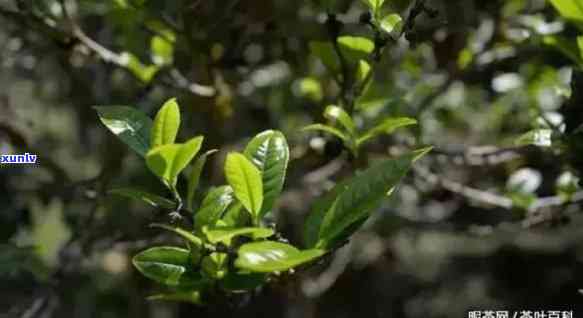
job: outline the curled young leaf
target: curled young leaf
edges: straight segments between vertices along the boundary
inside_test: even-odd
[[[178,132],[180,124],[180,110],[175,98],[169,100],[164,104],[155,117],[151,133],[151,147],[153,148],[164,145],[172,144],[175,142]]]

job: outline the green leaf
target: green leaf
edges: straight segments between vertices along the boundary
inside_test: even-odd
[[[370,65],[367,61],[363,60],[360,60],[356,71],[356,78],[358,82],[358,84],[363,85],[367,83],[365,82],[371,78],[369,76],[371,71],[372,70]]]
[[[367,38],[362,37],[346,36],[341,36],[337,40],[344,57],[350,64],[355,65],[361,60],[366,60],[371,53],[373,52],[375,47],[374,42]]]
[[[156,175],[166,182],[166,183],[172,190],[176,184],[178,176],[194,158],[200,149],[203,141],[203,137],[197,137],[184,144],[173,144],[160,146],[151,150],[146,157],[146,163],[149,169]]]
[[[159,283],[171,286],[178,286],[183,287],[199,285],[202,281],[200,274],[188,270],[192,267],[190,260],[190,254],[188,250],[175,247],[154,247],[137,254],[133,259],[134,266],[146,277]]]
[[[198,158],[195,162],[189,176],[187,192],[187,209],[192,210],[196,191],[199,185],[200,177],[202,173],[205,164],[208,156],[218,151],[216,150],[212,150],[207,152]]]
[[[162,197],[139,189],[131,188],[121,188],[108,191],[109,194],[117,195],[139,200],[144,202],[156,208],[169,209],[173,209],[176,207],[176,203],[171,200]]]
[[[125,106],[100,106],[95,108],[101,121],[109,130],[140,155],[144,158],[150,147],[150,132],[152,128],[152,120],[144,113],[134,108]]]
[[[324,214],[324,216],[314,220],[309,225],[309,231],[314,232],[314,228],[320,228],[316,248],[328,248],[335,243],[338,237],[346,235],[345,231],[349,228],[352,232],[357,229],[350,226],[357,222],[362,222],[392,191],[409,169],[412,163],[431,150],[423,149],[395,159],[389,159],[375,165],[343,183],[332,191],[338,196],[334,200],[328,196],[324,203],[316,206],[318,215]],[[309,243],[313,243],[313,234],[308,234]],[[321,220],[321,224],[316,224],[317,220]],[[321,209],[327,211],[322,213]]]
[[[249,142],[244,152],[245,156],[252,161],[259,170],[261,174],[263,187],[263,203],[258,217],[262,217],[271,212],[276,200],[280,195],[284,184],[289,158],[289,148],[285,137],[281,132],[269,130],[259,134]]]
[[[576,22],[583,22],[583,2],[580,0],[550,0],[550,1],[563,17],[569,20],[572,20]]]
[[[382,7],[385,1],[386,0],[363,0],[366,5],[370,8],[373,13],[377,13]]]
[[[165,301],[180,302],[184,302],[191,303],[197,305],[202,305],[203,303],[201,299],[201,295],[200,291],[196,290],[190,290],[186,291],[180,291],[172,293],[160,294],[149,296],[147,299],[150,301]]]
[[[155,117],[151,134],[151,144],[152,148],[164,145],[172,144],[175,142],[178,132],[180,124],[180,110],[175,98],[172,98],[164,104]]]
[[[234,264],[239,268],[256,272],[268,273],[285,271],[300,265],[312,261],[326,253],[326,251],[314,249],[301,251],[288,244],[270,241],[251,243],[240,246],[238,252],[238,257]]]
[[[366,132],[358,138],[357,144],[360,146],[371,139],[381,134],[389,134],[393,133],[396,129],[408,126],[417,124],[417,121],[415,119],[404,117],[398,118],[389,118],[384,120],[379,124]]]
[[[362,60],[366,60],[373,51],[374,49],[374,42],[367,38],[362,37],[342,36],[337,41],[343,57],[348,64],[355,66]],[[316,42],[310,42],[310,52],[315,56],[320,59],[325,66],[332,72],[338,72],[340,69],[340,61],[333,44],[328,42]]]
[[[155,223],[150,225],[152,226],[150,227],[163,229],[174,233],[180,236],[188,242],[196,246],[200,247],[203,243],[201,239],[188,231],[183,229],[179,227],[167,226],[169,225]]]
[[[319,131],[331,134],[337,137],[343,141],[343,142],[348,143],[350,139],[341,131],[333,127],[321,124],[312,124],[314,125],[310,125],[303,128],[302,131]]]
[[[205,227],[203,230],[207,237],[208,241],[214,244],[221,242],[225,244],[229,245],[233,237],[244,236],[250,237],[254,240],[271,237],[274,233],[273,229],[267,228],[252,227],[244,228],[222,227],[215,227],[209,228]]]
[[[335,105],[331,105],[325,108],[324,115],[328,120],[335,122],[339,122],[344,129],[351,135],[355,135],[356,129],[355,124],[350,116],[344,109],[339,107]]]
[[[143,83],[147,84],[151,82],[160,69],[160,67],[156,65],[147,65],[141,62],[137,56],[132,53],[128,52],[122,52],[121,55],[124,62],[125,67],[132,75]]]
[[[380,22],[380,27],[387,33],[391,33],[399,29],[403,21],[402,17],[398,14],[389,14],[382,18]]]
[[[204,226],[214,226],[234,200],[232,187],[228,186],[221,186],[223,187],[213,188],[209,191],[196,215],[195,213],[194,220],[195,228],[200,229]]]
[[[230,153],[227,157],[225,165],[225,172],[226,178],[229,184],[233,189],[236,197],[247,210],[257,219],[260,214],[263,202],[263,186],[261,173],[243,154],[237,153]]]
[[[151,58],[153,63],[156,65],[163,66],[170,65],[173,63],[174,55],[174,37],[171,33],[164,37],[157,35],[152,37],[150,43]]]
[[[338,196],[345,190],[351,179],[346,179],[336,185],[327,193],[314,202],[312,211],[308,216],[304,225],[304,236],[303,236],[305,245],[310,248],[315,247],[319,240],[320,228],[326,214]]]

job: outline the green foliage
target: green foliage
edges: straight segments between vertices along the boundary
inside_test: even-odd
[[[126,106],[103,106],[99,107],[95,107],[101,121],[109,130],[135,151],[143,157],[145,157],[150,148],[150,132],[152,129],[152,120],[143,113],[134,108]]]
[[[154,119],[151,136],[151,144],[152,148],[158,147],[158,146],[171,144],[175,142],[178,132],[180,124],[180,111],[176,99],[169,99],[162,107]]]
[[[306,242],[312,249],[302,250],[276,240],[281,234],[263,224],[264,217],[273,211],[284,185],[290,153],[285,136],[279,131],[269,130],[261,133],[250,140],[243,153],[232,152],[227,155],[224,168],[227,185],[210,188],[197,211],[193,211],[195,196],[206,160],[213,151],[206,152],[195,160],[188,179],[187,195],[187,210],[183,208],[182,195],[177,187],[181,172],[194,160],[202,146],[203,137],[196,137],[185,143],[175,143],[180,121],[180,111],[175,99],[170,99],[158,113],[150,130],[152,147],[145,156],[145,165],[166,184],[174,196],[173,200],[132,188],[114,189],[110,193],[137,199],[157,208],[167,210],[173,221],[192,218],[193,224],[153,224],[152,227],[168,231],[182,238],[187,248],[171,247],[154,247],[137,254],[133,260],[134,266],[146,277],[171,288],[172,292],[151,296],[152,300],[182,301],[202,305],[203,294],[220,292],[227,293],[251,290],[266,283],[270,277],[316,261],[327,253],[333,251],[335,243],[351,236],[404,175],[413,162],[428,150],[421,151],[383,162],[341,183],[322,200],[315,204],[316,209],[305,224]],[[318,125],[306,129],[320,129],[333,132],[356,147],[360,138],[370,139],[381,133],[391,133],[395,128],[413,124],[413,120],[404,119],[388,120],[362,135],[351,116],[339,106],[328,106],[324,116],[341,127]],[[143,115],[127,112],[131,118],[141,118],[142,122],[148,122]],[[122,123],[130,121],[117,113],[116,120]],[[106,126],[111,129],[111,121],[105,121]],[[124,142],[128,135],[118,135]]]
[[[235,263],[237,267],[251,271],[268,273],[285,271],[293,268],[297,266],[311,261],[323,255],[326,251],[314,249],[301,251],[294,247],[288,244],[276,242],[264,241],[266,242],[259,242],[242,245],[239,249],[239,255]]]
[[[383,134],[391,134],[399,128],[415,125],[418,122],[414,119],[406,117],[392,117],[383,119],[380,123],[367,130],[359,130],[354,123],[355,121],[345,110],[335,105],[331,105],[326,108],[323,116],[330,121],[330,125],[322,124],[315,124],[304,127],[303,131],[318,131],[330,134],[342,140],[345,146],[354,156],[358,156],[362,146],[370,140]]]
[[[315,210],[305,226],[305,240],[309,247],[324,248],[330,248],[339,242],[339,238],[344,238],[352,234],[345,231],[354,231],[353,225],[366,219],[370,214],[382,201],[386,197],[391,194],[394,188],[409,169],[412,163],[427,153],[431,149],[423,149],[395,159],[389,159],[377,164],[357,175],[348,181],[341,183],[331,191],[332,196],[325,196],[323,200],[315,204]]]
[[[153,173],[159,177],[172,189],[176,186],[178,176],[194,158],[200,149],[203,141],[203,137],[197,137],[184,144],[169,144],[157,147],[148,152],[146,159],[147,166]]]
[[[246,209],[248,211],[256,218],[258,218],[260,214],[263,201],[263,185],[261,172],[242,154],[236,153],[232,153],[227,156],[225,164],[225,175],[229,184],[233,189],[236,197]]]
[[[194,223],[196,228],[200,229],[204,226],[215,226],[221,217],[234,200],[233,189],[229,186],[222,186],[222,187],[210,189],[200,208],[194,217]]]
[[[280,132],[269,130],[258,135],[250,141],[246,148],[244,153],[247,158],[251,160],[259,170],[261,174],[263,187],[263,203],[258,216],[260,218],[272,211],[275,201],[279,196],[283,188],[289,159],[289,148],[284,135]]]
[[[549,0],[553,5],[560,13],[564,17],[569,20],[580,23],[583,23],[583,3],[579,0]]]

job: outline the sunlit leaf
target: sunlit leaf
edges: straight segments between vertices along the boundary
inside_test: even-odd
[[[269,130],[259,134],[248,143],[244,153],[247,158],[251,160],[260,171],[263,185],[263,202],[259,217],[262,217],[272,211],[275,201],[280,195],[284,184],[289,158],[289,148],[285,137],[281,132]]]
[[[389,14],[382,18],[381,22],[380,20],[380,25],[384,32],[391,33],[399,29],[403,21],[403,20],[400,15],[396,14]]]
[[[194,217],[194,221],[196,229],[202,229],[203,226],[214,226],[234,200],[233,191],[230,186],[221,186],[223,187],[213,188],[209,191],[200,208]]]
[[[352,119],[348,113],[343,109],[335,105],[331,105],[327,107],[324,112],[324,115],[327,119],[332,121],[336,121],[341,124],[341,125],[350,135],[354,135],[356,131],[355,125]]]
[[[578,22],[583,23],[583,2],[580,0],[549,0],[553,5],[559,12],[564,18]]]
[[[260,214],[263,202],[263,186],[262,177],[260,172],[253,163],[250,162],[243,154],[235,153],[230,153],[227,157],[225,165],[225,175],[229,185],[233,188],[235,195],[244,207],[257,218]]]
[[[270,241],[259,242],[246,244],[240,247],[238,251],[238,257],[234,264],[239,268],[256,272],[263,272],[265,273],[285,271],[314,260],[323,255],[325,251],[314,249],[301,251],[290,245],[282,243]]]
[[[176,184],[178,176],[192,160],[199,151],[203,141],[203,137],[197,137],[184,144],[173,144],[160,146],[151,150],[146,157],[146,162],[149,169],[156,175],[166,182],[172,189]]]
[[[208,228],[204,227],[203,231],[209,241],[214,244],[221,242],[226,244],[230,244],[230,242],[234,237],[241,236],[245,236],[250,237],[254,240],[271,237],[274,233],[273,229],[268,228],[250,227],[245,228],[223,227],[212,227]]]
[[[172,144],[175,142],[178,132],[180,124],[180,110],[175,98],[174,98],[167,101],[158,112],[154,120],[151,135],[151,147],[154,148],[158,146]]]
[[[101,121],[109,130],[140,155],[144,158],[150,147],[150,132],[152,128],[152,120],[144,113],[134,108],[126,106],[100,106],[95,108]]]

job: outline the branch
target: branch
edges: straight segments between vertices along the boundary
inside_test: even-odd
[[[135,77],[134,73],[129,68],[129,60],[125,54],[115,52],[100,44],[85,33],[77,22],[72,17],[63,0],[59,0],[61,7],[62,5],[63,15],[69,27],[70,31],[63,31],[46,23],[43,19],[30,12],[11,11],[0,8],[0,15],[22,25],[35,29],[56,41],[59,47],[70,49],[72,43],[79,43],[100,60],[107,64],[111,64],[126,70]],[[216,91],[214,87],[200,84],[190,81],[178,70],[174,68],[165,76],[159,79],[164,85],[185,91],[192,94],[205,97],[211,97],[215,95]],[[30,19],[32,23],[27,23]]]
[[[513,200],[505,196],[486,191],[480,190],[466,186],[458,182],[450,180],[432,173],[427,169],[418,165],[413,167],[414,172],[423,179],[432,184],[440,186],[444,189],[467,199],[485,204],[490,206],[497,207],[509,210],[514,207]],[[574,204],[583,202],[583,191],[578,191],[568,199],[563,196],[552,196],[537,198],[535,202],[529,206],[527,212],[532,213],[551,208],[560,208],[570,204]]]

